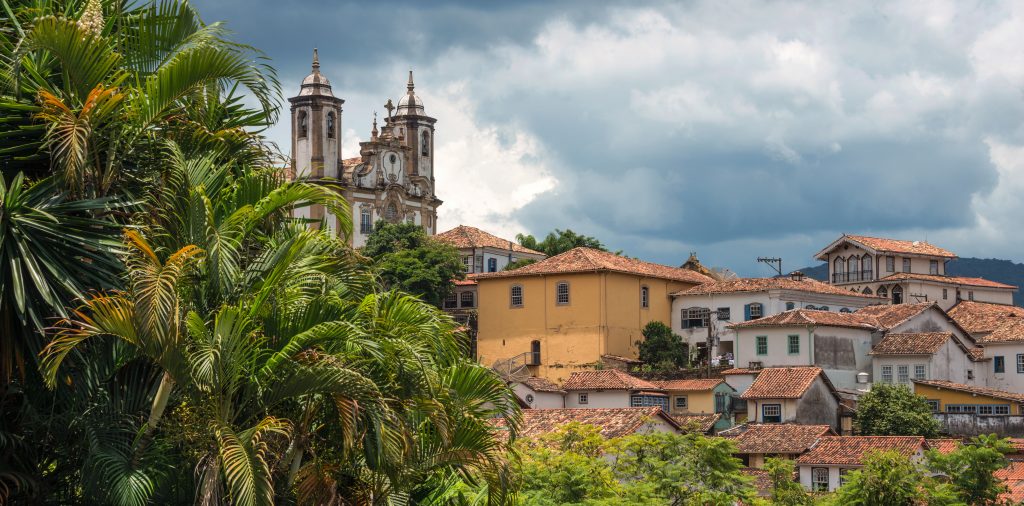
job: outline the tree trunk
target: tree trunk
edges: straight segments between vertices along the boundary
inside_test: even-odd
[[[150,415],[143,433],[140,438],[133,455],[133,467],[137,462],[154,437],[155,431],[163,415],[169,401],[169,398],[174,386],[174,381],[169,373],[165,371],[152,404]]]

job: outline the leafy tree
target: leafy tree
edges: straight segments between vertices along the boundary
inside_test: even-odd
[[[787,459],[770,458],[765,461],[764,469],[768,474],[771,485],[771,492],[770,496],[772,504],[782,506],[810,506],[815,502],[800,483],[794,479],[795,467],[794,461]]]
[[[927,454],[927,467],[930,471],[948,479],[958,497],[966,504],[977,505],[997,504],[999,497],[1008,488],[993,473],[1009,465],[1005,455],[1011,452],[1012,448],[1008,440],[999,438],[993,434],[978,436],[970,442],[945,455],[933,450]]]
[[[875,383],[870,391],[860,399],[855,420],[859,432],[864,435],[917,435],[931,438],[938,434],[939,424],[933,417],[925,398],[914,394],[907,386],[882,383]]]
[[[510,262],[502,269],[505,271],[512,270],[527,266],[537,262],[537,260],[530,258],[522,258],[517,260]]]
[[[431,240],[420,226],[408,223],[392,224],[379,221],[362,252],[376,261],[376,269],[381,280],[386,286],[419,296],[425,301],[439,307],[453,288],[451,280],[465,278],[465,267],[460,258],[457,250],[452,246]]]
[[[577,247],[585,247],[607,251],[607,248],[596,238],[576,233],[570,229],[563,230],[557,229],[549,233],[543,240],[539,241],[532,235],[517,234],[516,239],[521,246],[541,252],[549,256],[554,256]]]
[[[657,368],[670,369],[675,369],[688,366],[688,358],[687,346],[679,335],[675,334],[670,327],[659,321],[651,321],[642,330],[644,340],[638,342],[640,360]]]
[[[601,457],[605,442],[598,427],[572,422],[534,441],[526,440],[520,442],[523,458],[520,470],[522,485],[523,501],[525,505],[540,506],[581,503],[610,498],[619,498],[622,494],[622,486],[612,473],[610,463]]]
[[[893,451],[871,451],[865,457],[861,469],[847,473],[846,483],[836,491],[834,495],[828,499],[827,504],[838,506],[842,505],[861,506],[909,506],[918,504],[939,505],[948,505],[961,504],[952,489],[946,484],[938,483],[925,475],[922,469],[907,458]]]

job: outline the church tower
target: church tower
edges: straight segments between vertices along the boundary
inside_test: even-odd
[[[401,143],[409,148],[411,156],[409,168],[409,176],[421,176],[430,182],[430,188],[434,188],[434,167],[432,162],[434,157],[434,126],[436,119],[425,115],[425,109],[422,101],[415,93],[415,86],[413,78],[413,73],[410,69],[407,86],[407,93],[399,99],[396,114],[388,118],[388,124]]]

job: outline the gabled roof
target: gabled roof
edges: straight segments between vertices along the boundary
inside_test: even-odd
[[[536,377],[530,377],[520,382],[535,392],[565,393],[558,385],[551,381],[544,378]]]
[[[978,339],[978,343],[996,343],[1017,342],[1024,341],[1024,320],[1013,318],[1007,318],[998,325],[994,330]]]
[[[672,294],[673,296],[700,295],[727,293],[767,292],[771,290],[787,290],[839,296],[845,296],[876,301],[883,300],[879,297],[860,293],[841,288],[807,277],[796,279],[789,277],[775,277],[773,278],[743,278],[709,282],[681,291]]]
[[[666,391],[709,391],[714,389],[720,384],[724,383],[724,380],[720,378],[712,378],[708,379],[684,379],[660,381],[652,381],[653,384]]]
[[[877,318],[857,312],[845,313],[819,310],[795,309],[758,319],[727,325],[728,328],[786,327],[795,326],[826,326],[852,328],[873,331],[881,328]]]
[[[919,255],[931,256],[945,258],[957,258],[954,253],[924,241],[911,241],[843,234],[842,236],[831,243],[816,254],[815,258],[824,260],[830,252],[843,242],[847,241],[857,246],[879,253],[889,253]]]
[[[936,438],[934,439],[927,439],[926,443],[929,449],[934,450],[942,454],[949,454],[963,446],[963,441],[959,439],[947,438]]]
[[[571,422],[593,425],[599,428],[602,436],[606,438],[620,437],[634,433],[647,422],[653,419],[663,420],[676,430],[680,429],[678,423],[656,406],[635,408],[567,408],[545,409],[523,409],[523,424],[520,433],[521,437],[531,438],[555,431],[562,426]],[[500,421],[496,425],[503,425]]]
[[[880,282],[887,282],[913,280],[932,282],[942,284],[949,284],[960,285],[968,287],[978,287],[1017,290],[1017,286],[1011,285],[977,277],[967,277],[947,276],[917,273],[896,273],[885,276],[879,279]]]
[[[940,350],[947,340],[954,339],[966,353],[966,349],[955,337],[952,332],[920,332],[918,333],[894,333],[888,334],[872,348],[868,355],[932,355]]]
[[[923,302],[919,303],[911,303],[869,306],[857,310],[855,314],[875,317],[879,325],[884,329],[890,329],[905,322],[931,308],[934,307],[941,310],[936,302]]]
[[[829,425],[768,424],[744,424],[719,433],[720,436],[732,439],[736,443],[739,454],[761,454],[765,453],[780,454],[795,454],[802,453],[810,448],[822,437],[836,434]]]
[[[995,477],[1003,481],[1007,487],[1007,490],[1000,494],[999,499],[1010,504],[1017,504],[1024,501],[1024,462],[1015,461],[1011,461],[1008,466],[998,470],[993,473]]]
[[[477,228],[464,225],[460,225],[452,229],[434,236],[435,240],[451,245],[457,249],[489,247],[504,250],[510,250],[516,252],[543,256],[543,253],[524,247],[513,241],[503,239]]]
[[[918,436],[825,436],[809,451],[797,459],[798,465],[861,465],[866,454],[872,451],[894,451],[903,456],[908,458],[924,448],[925,438]]]
[[[975,301],[961,300],[948,311],[949,316],[969,332],[973,334],[993,331],[1006,319],[1011,319],[1015,318],[1024,319],[1024,308],[1017,306]]]
[[[813,383],[816,378],[821,377],[828,385],[835,396],[835,391],[820,367],[779,367],[777,368],[764,368],[757,375],[752,384],[739,398],[744,399],[800,399]]]
[[[582,247],[578,247],[560,254],[514,270],[479,274],[475,279],[482,280],[492,278],[500,278],[539,275],[547,275],[607,271],[622,273],[645,277],[664,279],[696,284],[712,281],[712,278],[690,270],[652,263],[617,255],[613,253]]]
[[[573,372],[570,376],[562,385],[562,389],[567,391],[574,390],[636,390],[657,391],[661,389],[652,383],[633,376],[616,369],[606,369],[604,370],[582,371]]]
[[[714,426],[721,418],[721,413],[713,413],[709,414],[669,414],[677,423],[682,431],[690,431],[695,430],[701,433],[710,433]]]
[[[1024,403],[1024,394],[1020,393],[1010,392],[991,388],[972,385],[961,384],[948,381],[936,380],[912,380],[915,384],[919,384],[941,389],[945,389],[978,395],[1020,403]]]

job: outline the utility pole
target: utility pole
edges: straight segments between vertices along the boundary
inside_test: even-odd
[[[778,257],[757,257],[757,262],[766,264],[773,268],[777,272],[779,276],[782,276],[782,259]]]

